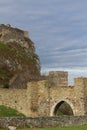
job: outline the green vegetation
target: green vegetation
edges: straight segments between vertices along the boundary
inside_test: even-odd
[[[26,117],[21,113],[20,113],[17,111],[9,107],[3,106],[5,105],[0,105],[0,117],[15,117],[13,116],[22,117]]]
[[[53,128],[41,128],[35,130],[87,130],[87,125],[82,125],[84,126],[77,126],[65,127]]]
[[[13,48],[12,48],[7,44],[3,44],[5,43],[0,42],[0,54],[3,58],[3,56],[8,57],[9,57],[9,55],[15,54],[15,50],[14,52]]]
[[[8,58],[10,57],[12,59],[16,58],[18,61],[23,63],[24,64],[31,64],[34,59],[34,58],[38,59],[38,56],[37,55],[32,53],[32,55],[30,54],[29,56],[28,52],[27,54],[23,47],[19,46],[21,45],[15,42],[6,44],[5,44],[1,42],[0,43],[0,56]]]
[[[13,75],[12,74],[5,66],[1,67],[0,68],[0,86],[2,83],[4,88],[8,88],[9,88],[9,83],[8,82],[9,78]],[[7,86],[8,86],[8,87],[7,87]]]
[[[26,49],[20,45],[20,43],[13,42],[11,43],[7,43],[5,44],[4,42],[0,42],[0,85],[1,85],[5,88],[9,88],[9,80],[16,74],[20,73],[20,71],[24,72],[22,70],[26,71],[26,73],[28,69],[29,71],[29,78],[31,74],[31,77],[33,77],[33,75],[38,74],[39,71],[36,65],[37,65],[37,61],[39,61],[39,59],[37,55],[35,54],[34,53],[32,49],[33,46],[30,46],[30,49]],[[30,43],[27,44],[33,45],[32,44],[31,40]]]
[[[64,113],[59,110],[57,113],[58,116],[64,116]]]
[[[84,126],[75,126],[67,127],[63,127],[51,128],[32,128],[33,129],[32,130],[87,130],[87,125],[82,125]],[[27,128],[24,128],[23,129],[21,128],[16,130],[31,130],[32,129],[31,128],[25,127]],[[3,128],[0,128],[0,130],[3,130]]]
[[[5,49],[9,49],[9,48],[5,43],[4,45],[1,41],[0,43],[0,50]]]

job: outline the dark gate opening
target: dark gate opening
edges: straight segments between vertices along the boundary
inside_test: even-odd
[[[63,101],[59,102],[56,106],[54,110],[54,115],[57,116],[69,115],[73,115],[73,111],[69,104],[67,102]]]

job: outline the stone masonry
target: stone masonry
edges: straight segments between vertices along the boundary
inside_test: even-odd
[[[43,116],[44,117],[51,116],[55,116],[56,108],[57,110],[60,103],[65,102],[69,104],[73,112],[73,115],[78,116],[87,114],[87,78],[79,77],[81,78],[75,78],[74,81],[74,86],[68,86],[68,73],[66,72],[61,71],[58,71],[54,72],[50,72],[47,80],[38,81],[34,81],[27,84],[27,89],[8,89],[0,88],[0,105],[5,105],[15,109],[24,114],[28,117],[39,117]]]
[[[69,126],[76,126],[83,125],[87,125],[87,116],[61,116],[57,117],[38,117],[34,118],[30,117],[25,118],[17,117],[8,117],[0,118],[0,128],[4,128],[5,129],[9,127],[13,127],[12,126],[16,127],[20,129],[21,128],[23,129],[27,127],[30,127],[30,129],[43,128],[48,128],[66,126],[66,127]]]

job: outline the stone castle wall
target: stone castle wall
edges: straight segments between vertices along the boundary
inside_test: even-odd
[[[0,105],[4,105],[9,106],[23,113],[27,116],[33,117],[37,117],[44,116],[44,117],[49,116],[55,116],[55,110],[57,105],[63,101],[69,104],[73,112],[73,115],[85,115],[87,112],[87,91],[87,78],[76,78],[74,82],[75,83],[74,86],[70,87],[71,86],[67,86],[67,82],[68,76],[67,72],[58,71],[56,72],[49,73],[48,80],[39,81],[31,82],[27,84],[27,89],[5,89],[0,88]]]
[[[28,83],[28,88],[27,92],[29,93],[28,97],[29,103],[29,109],[30,113],[29,116],[33,117],[42,116],[40,115],[45,116],[49,116],[50,111],[49,110],[49,89],[47,81],[38,81],[40,82],[36,82]]]
[[[30,86],[29,89],[34,85],[35,88],[39,88],[37,89],[38,93],[37,91],[38,94],[36,100],[34,99],[34,103],[35,102],[38,102],[37,103],[38,109],[36,110],[36,114],[32,113],[34,112],[33,109],[30,109],[31,116],[36,116],[34,115],[41,116],[39,115],[46,116],[55,116],[54,110],[55,112],[55,108],[60,102],[64,101],[69,104],[73,112],[73,115],[84,115],[86,114],[86,110],[84,102],[85,102],[85,93],[83,92],[87,92],[85,90],[85,82],[87,82],[87,78],[76,78],[74,82],[75,83],[74,86],[70,87],[71,86],[67,86],[67,82],[68,76],[67,72],[63,72],[57,71],[59,72],[54,72],[50,73],[51,75],[50,74],[47,81],[45,81],[33,82],[27,85]],[[32,97],[31,99],[30,98],[32,104]],[[33,89],[33,93],[34,91],[36,89]]]
[[[26,89],[21,89],[23,90],[19,89],[6,89],[0,88],[0,105],[5,105],[9,107],[13,108],[20,112],[25,113],[23,114],[27,115],[27,109],[28,111],[27,106],[27,100]]]
[[[9,126],[16,126],[18,128],[22,128],[31,127],[32,129],[35,128],[48,128],[57,127],[70,126],[74,126],[87,125],[87,116],[64,116],[62,117],[42,117],[32,118],[30,117],[26,118],[22,118],[18,117],[18,118],[13,117],[7,118],[9,117],[0,118],[0,128],[7,128]]]

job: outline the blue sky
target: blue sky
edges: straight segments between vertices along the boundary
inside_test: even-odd
[[[42,70],[40,70],[44,73],[46,73],[51,70],[61,70],[68,71],[69,73],[69,83],[72,84],[73,80],[72,81],[73,77],[87,76],[87,0],[0,0],[0,23],[8,24],[8,23],[15,27],[30,31],[29,32],[30,38],[34,41],[36,49],[36,51],[38,54],[40,58]]]

